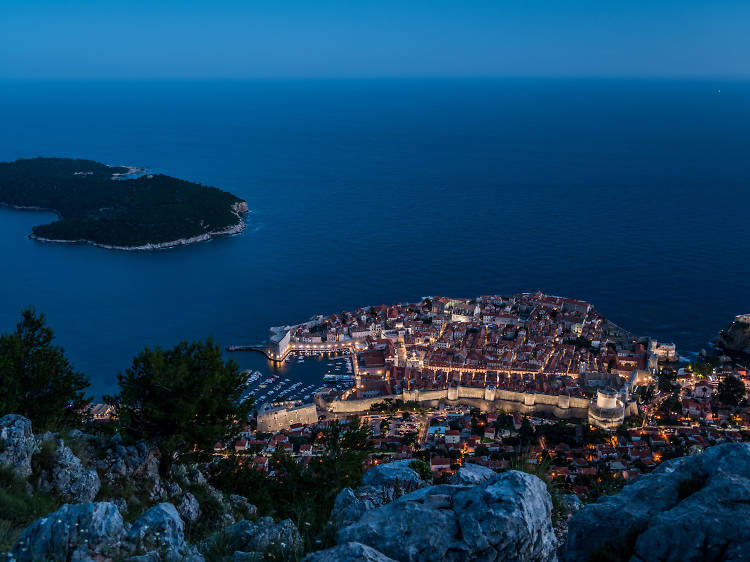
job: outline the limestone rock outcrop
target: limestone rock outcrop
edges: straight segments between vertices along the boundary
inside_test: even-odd
[[[354,542],[349,542],[328,549],[311,553],[303,559],[303,562],[395,562],[393,559],[366,545]]]
[[[493,477],[476,486],[440,485],[419,489],[388,504],[366,512],[358,521],[336,531],[336,543],[359,542],[375,549],[387,556],[403,562],[427,561],[494,560],[546,561],[554,558],[554,537],[551,521],[551,501],[545,485],[539,478],[522,472],[510,471]]]
[[[415,459],[405,459],[397,461],[379,465],[372,467],[365,472],[362,478],[362,484],[366,486],[392,486],[398,484],[412,484],[420,487],[425,485],[425,483],[416,471],[408,466]]]
[[[617,494],[603,497],[596,503],[586,506],[571,517],[564,552],[565,559],[570,561],[591,560],[606,554],[612,559],[655,560],[665,561],[747,560],[750,541],[750,527],[746,524],[750,517],[750,443],[730,443],[712,447],[697,455],[665,461],[651,473],[640,477]]]
[[[96,462],[96,468],[101,475],[104,482],[111,484],[121,480],[149,480],[156,481],[159,477],[158,471],[159,467],[158,452],[142,442],[133,445],[125,446],[120,436],[116,435],[110,440],[103,457]]]
[[[169,503],[160,503],[144,512],[132,525],[125,537],[124,544],[127,549],[143,554],[154,553],[167,553],[168,559],[181,560],[191,556],[198,556],[196,552],[185,542],[184,523],[175,507]]]
[[[87,502],[73,505],[66,504],[54,513],[40,519],[24,530],[12,550],[12,554],[18,562],[30,562],[38,560],[59,561],[92,559],[102,555],[106,556],[109,550],[114,549],[125,533],[123,520],[116,506],[107,502],[92,503]]]
[[[227,527],[218,533],[208,538],[202,545],[203,549],[211,549],[215,551],[218,545],[223,545],[224,556],[232,556],[236,559],[250,559],[254,557],[258,560],[265,553],[275,550],[298,554],[302,552],[303,542],[299,531],[292,521],[288,519],[275,523],[271,517],[261,517],[255,522],[244,520]]]
[[[191,492],[185,492],[176,508],[183,520],[190,522],[195,522],[201,517],[201,510],[199,502]]]
[[[30,420],[22,416],[13,414],[0,417],[0,467],[10,468],[19,477],[24,479],[29,477],[32,473],[31,464],[31,459],[37,447]]]
[[[331,515],[331,521],[336,528],[342,527],[355,522],[361,518],[363,514],[370,510],[387,504],[408,493],[428,485],[417,472],[408,466],[413,460],[413,458],[375,466],[366,471],[363,476],[363,485],[355,489],[345,488],[337,495]]]
[[[63,501],[72,503],[89,502],[93,501],[100,489],[101,483],[96,470],[88,470],[83,467],[79,458],[75,456],[70,448],[64,445],[63,441],[59,439],[55,453],[54,464],[51,470],[50,479],[51,487]]]
[[[495,476],[496,472],[490,468],[475,464],[470,463],[466,463],[457,470],[450,478],[451,483],[461,485],[476,485]]]

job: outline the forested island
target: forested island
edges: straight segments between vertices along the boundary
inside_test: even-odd
[[[52,223],[33,227],[30,237],[39,241],[69,243],[86,243],[111,249],[142,250],[165,248],[207,240],[215,236],[238,233],[244,229],[245,224],[240,215],[247,212],[246,202],[228,192],[161,174],[146,174],[142,169],[120,166],[110,166],[90,160],[40,157],[0,163],[0,204],[16,208],[54,211],[60,219]]]

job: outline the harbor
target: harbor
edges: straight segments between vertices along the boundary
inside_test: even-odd
[[[254,369],[243,369],[248,375],[246,387],[242,397],[243,401],[252,398],[257,407],[278,402],[297,401],[308,403],[313,402],[315,394],[326,389],[342,392],[354,385],[355,379],[352,357],[347,353],[335,354],[324,354],[300,351],[287,354],[282,362],[272,361],[267,362],[266,368],[259,366]]]

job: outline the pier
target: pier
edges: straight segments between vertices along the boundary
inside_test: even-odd
[[[290,353],[300,352],[313,354],[338,353],[348,352],[351,354],[353,371],[354,375],[358,377],[359,371],[356,354],[359,350],[359,343],[364,344],[363,349],[366,348],[366,344],[357,340],[346,340],[341,342],[328,342],[314,343],[290,342],[282,354],[276,354],[269,346],[263,345],[230,345],[226,347],[227,352],[250,351],[260,353],[264,355],[268,360],[276,362],[283,362]]]

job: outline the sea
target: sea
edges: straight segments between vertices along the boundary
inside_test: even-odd
[[[45,314],[72,363],[91,377],[94,398],[116,390],[116,379],[140,349],[211,337],[221,345],[262,343],[270,326],[302,322],[313,316],[384,303],[417,301],[426,295],[470,296],[538,291],[587,300],[612,321],[634,333],[676,343],[684,357],[700,351],[736,314],[750,312],[750,83],[722,81],[490,78],[482,79],[263,80],[249,81],[0,81],[0,162],[35,156],[81,157],[116,165],[133,165],[232,191],[249,203],[248,227],[242,234],[182,248],[149,252],[110,251],[88,246],[43,244],[27,239],[33,225],[56,220],[50,213],[0,209],[0,333],[13,330],[22,308],[31,305]],[[276,368],[256,353],[232,353],[242,367],[314,384],[330,366],[324,361],[292,362]]]

